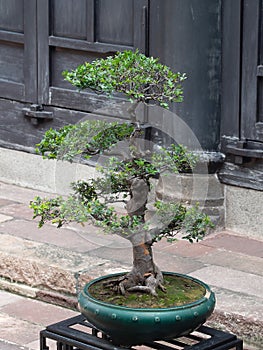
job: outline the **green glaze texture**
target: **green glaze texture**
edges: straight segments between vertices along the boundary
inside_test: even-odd
[[[94,280],[86,284],[79,296],[79,307],[82,314],[86,317],[88,321],[98,329],[109,336],[115,344],[122,345],[138,345],[148,341],[169,339],[189,334],[203,324],[212,313],[215,307],[215,295],[204,282],[188,276],[175,273],[166,272],[163,274],[182,276],[201,284],[206,290],[205,296],[194,302],[179,306],[167,308],[133,308],[114,305],[100,301],[92,297],[89,293],[89,287],[96,282],[106,278],[119,276],[123,274],[114,274],[101,277]]]

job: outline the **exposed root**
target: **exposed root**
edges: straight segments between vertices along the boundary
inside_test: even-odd
[[[157,294],[156,290],[158,286],[158,282],[156,278],[151,274],[145,279],[145,285],[139,285],[132,287],[128,288],[127,291],[131,292],[135,291],[140,291],[148,293],[154,296],[157,296]]]
[[[104,283],[105,288],[111,288],[120,294],[125,295],[126,291],[131,292],[144,292],[152,295],[157,297],[157,289],[160,288],[164,292],[166,292],[166,289],[163,284],[163,277],[161,271],[156,267],[155,273],[147,272],[143,276],[137,272],[136,274],[133,270],[128,274],[116,279],[113,279]]]

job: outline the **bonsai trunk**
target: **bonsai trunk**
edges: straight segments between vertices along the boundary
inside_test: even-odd
[[[133,178],[130,183],[130,199],[126,206],[127,213],[132,217],[135,215],[140,217],[142,221],[141,230],[128,236],[127,239],[131,242],[133,249],[133,267],[131,272],[117,280],[111,282],[110,285],[115,285],[121,294],[125,294],[125,291],[142,291],[156,296],[157,294],[156,290],[158,287],[165,291],[163,284],[163,277],[161,272],[153,260],[152,246],[153,240],[150,232],[143,228],[145,211],[150,188],[147,180],[142,178]]]
[[[165,288],[163,285],[163,276],[161,271],[158,266],[154,263],[152,251],[152,246],[153,242],[146,231],[141,231],[129,237],[129,241],[132,243],[133,249],[133,266],[131,271],[125,275],[117,279],[105,283],[105,286],[112,287],[116,288],[117,291],[124,295],[126,291],[131,292],[143,292],[148,293],[152,295],[157,296],[157,288],[159,288],[165,293]]]
[[[147,231],[144,231],[134,234],[130,240],[132,244],[133,248],[133,267],[131,271],[124,278],[120,283],[119,287],[122,294],[126,290],[130,292],[135,291],[142,291],[156,296],[157,294],[156,290],[158,287],[165,291],[165,289],[163,286],[163,277],[162,273],[158,267],[154,262],[153,258],[152,247],[153,242]]]

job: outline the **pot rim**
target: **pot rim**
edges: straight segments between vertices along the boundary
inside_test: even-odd
[[[109,306],[114,309],[120,309],[128,311],[132,311],[136,310],[136,312],[164,312],[168,310],[172,311],[176,311],[184,309],[191,307],[197,306],[205,302],[214,294],[208,285],[202,281],[189,275],[172,272],[162,271],[163,275],[175,275],[179,277],[183,277],[193,281],[199,284],[204,287],[206,292],[204,296],[194,302],[188,303],[182,305],[164,308],[136,308],[124,306],[116,305],[99,300],[95,298],[90,294],[88,290],[90,286],[104,279],[108,278],[120,276],[128,272],[122,272],[101,276],[91,280],[91,281],[86,284],[82,292],[84,294],[90,298],[93,302],[97,304],[105,307]]]

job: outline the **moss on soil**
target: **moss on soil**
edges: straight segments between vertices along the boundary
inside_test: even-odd
[[[126,293],[125,296],[120,295],[110,288],[106,288],[103,284],[105,283],[105,279],[94,284],[89,289],[89,294],[99,300],[108,303],[121,306],[133,308],[165,308],[184,305],[199,300],[205,295],[206,291],[204,287],[191,279],[175,275],[166,275],[164,278],[164,286],[167,288],[165,293],[158,289],[158,296],[157,297],[144,293],[138,292]]]

